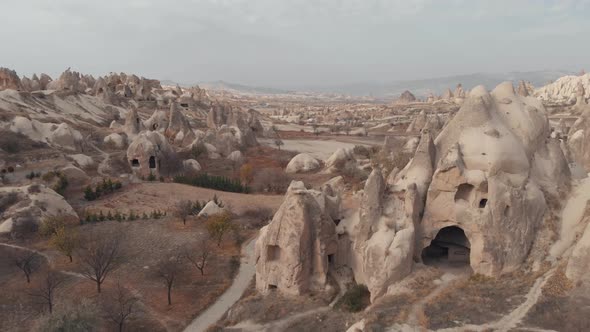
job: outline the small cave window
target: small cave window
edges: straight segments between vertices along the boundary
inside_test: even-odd
[[[156,161],[154,156],[150,156],[149,161],[149,168],[151,169],[155,169],[156,167]]]
[[[158,128],[158,124],[153,124],[152,126],[153,130],[156,130]]]
[[[268,245],[267,248],[267,258],[269,261],[273,261],[281,259],[280,258],[280,247],[275,245]]]
[[[339,225],[339,224],[341,221],[341,219],[334,219],[333,222],[334,220],[335,225]]]
[[[454,198],[456,203],[461,200],[468,202],[472,201],[471,200],[471,197],[474,190],[474,186],[470,184],[464,183],[460,185],[459,184]]]
[[[333,265],[335,261],[334,256],[334,254],[329,254],[327,257],[328,263],[329,265]]]
[[[484,198],[480,200],[479,204],[479,208],[483,208],[482,209],[486,207],[488,200],[489,199]]]
[[[189,104],[188,106],[188,103],[181,103],[180,106],[186,108],[188,108]]]
[[[138,159],[135,159],[131,160],[131,166],[134,167],[139,167],[140,165],[139,161]]]
[[[139,126],[140,121],[139,117],[135,119],[137,120],[136,121]]]
[[[510,213],[510,206],[508,205],[504,208],[503,215],[504,217],[508,217]]]
[[[276,290],[278,288],[277,285],[271,284],[269,284],[268,287],[269,290]]]

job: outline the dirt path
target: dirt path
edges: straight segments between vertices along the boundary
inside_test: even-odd
[[[278,320],[263,324],[258,324],[251,321],[250,320],[241,322],[238,324],[227,329],[229,330],[234,330],[242,332],[281,332],[285,330],[293,323],[303,319],[308,316],[325,312],[332,309],[328,306],[325,307],[317,308],[303,312],[292,315]]]
[[[228,289],[217,299],[215,303],[208,308],[196,318],[185,328],[184,332],[197,332],[206,331],[209,326],[217,322],[227,310],[231,308],[241,297],[249,285],[255,274],[255,254],[254,249],[255,247],[256,237],[242,246],[242,255],[241,262],[238,273],[229,289]]]
[[[469,277],[469,273],[464,273],[446,272],[440,278],[441,282],[433,291],[412,306],[408,315],[407,324],[410,326],[421,326],[421,319],[425,317],[424,310],[424,306],[437,297],[455,281],[461,279],[465,279]]]

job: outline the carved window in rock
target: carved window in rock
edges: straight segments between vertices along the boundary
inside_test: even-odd
[[[140,163],[138,159],[135,159],[131,160],[131,166],[134,167],[139,167],[140,165]]]
[[[280,247],[275,245],[268,245],[267,248],[267,257],[268,261],[275,261],[280,259]]]

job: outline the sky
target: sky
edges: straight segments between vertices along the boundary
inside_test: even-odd
[[[204,82],[221,80],[255,86],[290,88],[306,86],[325,86],[364,82],[383,82],[449,76],[469,73],[548,70],[590,70],[590,0],[134,0],[0,0],[0,66],[14,69],[21,75],[45,72],[54,77],[67,68],[96,75],[118,72],[134,73],[142,76],[184,83]]]

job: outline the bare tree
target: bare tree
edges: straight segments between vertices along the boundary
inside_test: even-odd
[[[181,200],[175,205],[174,212],[175,216],[182,220],[184,225],[186,225],[186,221],[188,217],[192,214],[193,210],[193,204],[191,201],[187,200]]]
[[[39,299],[40,303],[47,306],[49,313],[53,313],[54,301],[55,293],[59,287],[66,279],[61,273],[51,270],[49,270],[45,276],[42,281],[36,289],[28,293],[28,295],[33,297]]]
[[[167,288],[167,295],[168,305],[172,305],[171,295],[171,291],[175,282],[181,271],[181,262],[180,255],[175,255],[175,256],[166,261],[161,262],[158,266],[157,271],[157,276],[162,279],[165,283]]]
[[[94,281],[96,284],[98,294],[101,293],[101,286],[108,274],[118,266],[120,255],[120,237],[109,237],[105,235],[102,235],[90,241],[80,247],[80,252],[79,254],[82,265],[82,275],[88,279]]]
[[[280,150],[282,145],[284,145],[284,143],[280,138],[276,138],[274,141],[274,143],[277,147],[280,152]]]
[[[126,321],[136,313],[136,305],[139,300],[128,291],[118,282],[115,290],[102,299],[102,308],[108,318],[118,326],[118,331],[122,332]]]
[[[31,274],[35,272],[39,267],[40,263],[38,254],[32,251],[26,251],[22,252],[14,254],[14,263],[24,274],[28,283],[30,283],[30,278]]]
[[[200,271],[201,275],[204,275],[204,269],[208,262],[209,257],[211,253],[211,247],[208,239],[206,237],[201,243],[197,249],[195,250],[186,249],[184,253],[184,257],[190,262]]]
[[[222,239],[226,233],[234,228],[232,221],[232,215],[227,212],[216,214],[209,218],[207,226],[206,226],[209,234],[216,242],[218,247],[221,245]]]

